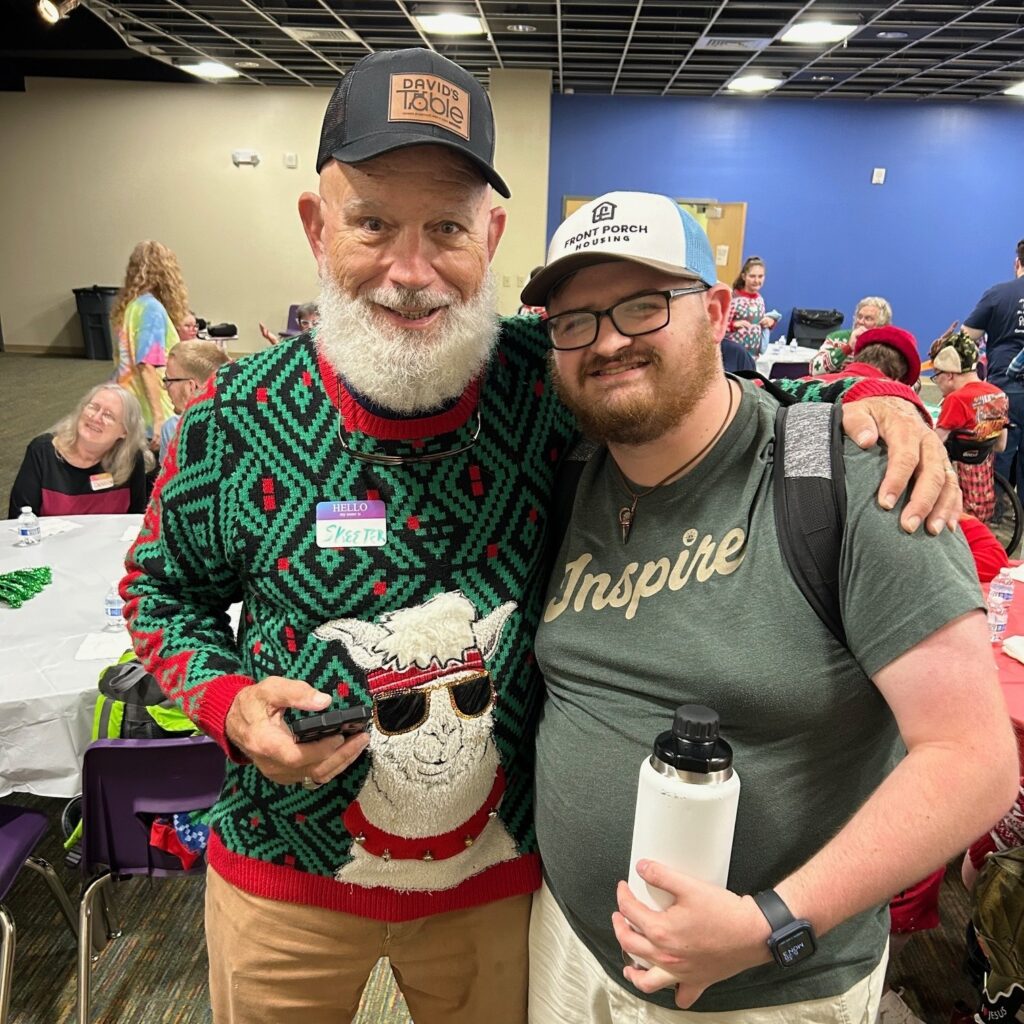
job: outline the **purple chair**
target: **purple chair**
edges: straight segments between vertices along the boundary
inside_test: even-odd
[[[3,903],[22,867],[26,866],[41,874],[59,906],[74,936],[78,936],[75,912],[64,888],[50,864],[41,858],[32,856],[32,852],[48,829],[48,820],[45,813],[13,805],[0,805],[0,1024],[6,1024],[9,1007],[16,938],[14,919]]]
[[[768,375],[770,379],[799,379],[809,375],[809,362],[795,362],[777,361],[772,364]]]
[[[98,953],[104,943],[95,936],[95,899],[100,895],[109,940],[120,935],[110,899],[113,881],[136,875],[165,877],[205,872],[204,859],[186,871],[178,859],[149,845],[150,824],[155,816],[208,808],[217,801],[225,774],[225,755],[213,741],[202,736],[179,739],[116,740],[104,739],[92,742],[84,753],[82,779],[82,861],[83,885],[78,917],[78,1022],[88,1024],[93,946]]]

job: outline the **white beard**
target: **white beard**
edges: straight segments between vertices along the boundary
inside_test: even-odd
[[[428,412],[461,395],[471,380],[482,372],[497,342],[499,324],[495,312],[496,288],[491,274],[486,276],[477,294],[463,302],[446,294],[395,288],[374,289],[350,299],[326,272],[321,272],[320,319],[316,340],[320,351],[347,384],[378,406],[404,414]],[[442,324],[432,331],[405,331],[385,321],[374,311],[374,304],[397,308],[423,308],[446,307]]]

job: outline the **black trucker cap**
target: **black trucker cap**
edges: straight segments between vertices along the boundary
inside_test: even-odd
[[[495,144],[493,114],[488,94],[472,75],[458,65],[428,49],[412,48],[403,50],[381,51],[363,57],[346,73],[334,91],[325,112],[317,161],[317,173],[330,158],[352,165],[393,150],[414,145],[429,144],[446,146],[466,156],[501,195],[508,198],[511,191],[492,166]]]

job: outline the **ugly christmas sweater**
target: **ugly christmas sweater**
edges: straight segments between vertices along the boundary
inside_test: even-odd
[[[358,401],[304,335],[222,368],[184,417],[129,559],[122,590],[136,651],[164,689],[229,755],[226,783],[211,818],[210,865],[229,882],[258,896],[326,907],[381,920],[403,921],[533,891],[541,881],[532,816],[533,733],[542,693],[531,650],[545,583],[545,528],[555,469],[574,436],[571,418],[556,399],[545,374],[548,344],[535,316],[504,320],[498,348],[487,370],[447,411],[411,419],[386,418]],[[373,709],[369,749],[348,770],[317,790],[269,782],[227,739],[224,720],[237,692],[270,674],[304,680],[332,697],[332,708],[366,705]],[[436,461],[379,466],[353,453],[447,456]],[[236,641],[226,609],[239,600],[244,608]]]

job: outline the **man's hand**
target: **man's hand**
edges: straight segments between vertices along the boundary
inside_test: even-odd
[[[750,896],[741,897],[727,890],[674,871],[656,862],[640,861],[637,870],[645,881],[673,895],[673,904],[663,911],[652,910],[634,896],[624,881],[617,886],[618,913],[611,915],[616,937],[625,953],[654,965],[649,969],[626,967],[623,976],[642,992],[650,993],[669,986],[676,986],[676,1005],[683,1010],[691,1006],[708,986],[771,959],[766,945],[770,930],[767,921]]]
[[[892,509],[907,487],[912,477],[916,477],[909,500],[900,517],[901,526],[909,533],[914,533],[925,519],[928,532],[939,535],[944,526],[955,531],[962,511],[962,498],[957,476],[937,435],[925,425],[918,411],[909,402],[893,397],[871,397],[842,405],[843,429],[861,448],[869,448],[880,440],[884,441],[888,449],[885,474],[878,493],[879,504],[886,509]]]
[[[330,703],[330,697],[302,681],[272,676],[239,691],[228,712],[224,728],[228,738],[247,755],[266,778],[281,785],[297,784],[308,777],[316,784],[326,783],[346,769],[364,750],[369,740],[366,733],[347,739],[337,736],[302,744],[296,743],[283,717],[286,708],[322,712]]]
[[[946,346],[952,336],[956,332],[959,327],[959,321],[954,320],[946,330],[932,342],[929,348],[929,357],[934,358],[942,348]]]

